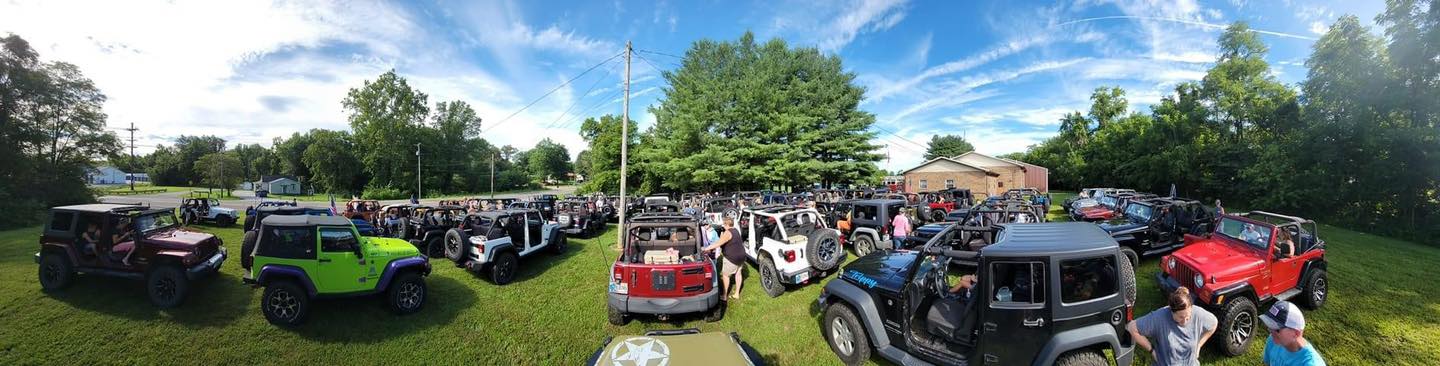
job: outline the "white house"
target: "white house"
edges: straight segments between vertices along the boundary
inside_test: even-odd
[[[87,174],[87,182],[94,185],[117,184],[124,184],[128,183],[126,172],[122,171],[115,167],[106,165],[108,166],[100,166],[93,169]]]
[[[293,178],[286,176],[262,176],[260,180],[253,182],[247,182],[248,188],[258,191],[262,190],[267,191],[272,194],[277,194],[298,195],[304,193],[299,182]],[[245,185],[241,188],[247,188]]]

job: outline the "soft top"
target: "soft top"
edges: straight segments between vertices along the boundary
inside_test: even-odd
[[[324,216],[302,215],[272,215],[265,218],[261,223],[265,226],[292,226],[296,227],[309,226],[348,226],[352,225],[351,220],[340,216]]]
[[[987,256],[1044,256],[1052,254],[1061,254],[1092,251],[1117,250],[1118,244],[1114,239],[1098,226],[1087,222],[1056,222],[1052,223],[1037,223],[1005,224],[995,244],[982,248],[981,254]]]
[[[55,210],[61,210],[82,212],[95,213],[104,213],[119,209],[143,209],[147,207],[130,204],[121,204],[98,203],[94,204],[87,204],[64,206],[54,207]]]
[[[881,205],[894,204],[898,203],[903,205],[907,201],[898,199],[870,199],[866,200],[858,200],[851,202],[855,205]]]

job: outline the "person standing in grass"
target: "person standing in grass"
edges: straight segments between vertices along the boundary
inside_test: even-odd
[[[902,248],[905,240],[912,229],[905,209],[901,209],[893,219],[892,226],[893,224],[892,240],[893,248]]]
[[[1305,325],[1305,320],[1299,308],[1287,301],[1277,301],[1266,313],[1261,315],[1261,320],[1269,330],[1269,334],[1262,357],[1262,362],[1269,366],[1325,366],[1326,364],[1321,355],[1303,336]]]
[[[1216,330],[1218,322],[1215,316],[1204,309],[1193,305],[1188,288],[1180,287],[1168,297],[1168,306],[1156,310],[1128,324],[1126,328],[1139,347],[1148,351],[1154,357],[1156,365],[1200,365],[1199,358],[1200,349]]]
[[[742,272],[746,257],[743,246],[743,241],[739,232],[735,227],[733,218],[726,217],[723,219],[724,231],[717,241],[706,247],[702,250],[709,251],[718,249],[723,253],[721,276],[725,294],[734,299],[740,299],[740,288],[743,281]],[[729,279],[734,274],[734,280]]]

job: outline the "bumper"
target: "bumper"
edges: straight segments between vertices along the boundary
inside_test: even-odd
[[[573,225],[561,230],[568,235],[577,236],[585,232],[583,228],[577,225]]]
[[[40,253],[38,252],[37,251],[34,255],[34,260],[36,264],[39,264],[40,262]]]
[[[1135,352],[1136,347],[1132,346],[1128,347],[1121,347],[1120,349],[1116,350],[1114,355],[1117,366],[1128,366],[1134,364]]]
[[[218,272],[224,261],[227,257],[227,250],[222,245],[214,255],[202,262],[195,265],[187,270],[187,277],[192,280],[201,277],[212,275]]]
[[[608,293],[608,304],[627,313],[654,314],[677,314],[701,312],[706,311],[718,305],[721,299],[720,289],[716,287],[709,292],[699,295],[673,298],[655,298],[624,295],[612,293]]]

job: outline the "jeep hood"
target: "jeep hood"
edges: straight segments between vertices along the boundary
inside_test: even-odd
[[[918,257],[917,252],[905,250],[897,251],[883,250],[861,257],[845,267],[843,278],[848,281],[865,288],[880,288],[892,292],[897,292],[903,287],[913,263]]]
[[[214,238],[212,234],[175,229],[151,233],[145,237],[145,244],[158,247],[165,249],[174,249],[187,250],[201,243]]]
[[[236,216],[237,211],[231,208],[215,207],[211,207],[210,210],[213,213],[218,215],[222,214],[232,216]]]
[[[1190,266],[1198,273],[1205,275],[1208,282],[1210,276],[1214,277],[1220,282],[1226,282],[1236,276],[1260,270],[1264,267],[1266,258],[1261,253],[1251,249],[1239,246],[1244,244],[1229,243],[1220,238],[1213,238],[1201,241],[1186,245],[1171,255]]]
[[[1112,235],[1128,234],[1145,229],[1146,225],[1130,221],[1128,217],[1120,217],[1120,218],[1109,220],[1098,224],[1099,227]]]
[[[413,245],[401,239],[377,237],[363,237],[371,244],[370,255],[377,255],[387,257],[402,257],[420,255],[419,250]]]

